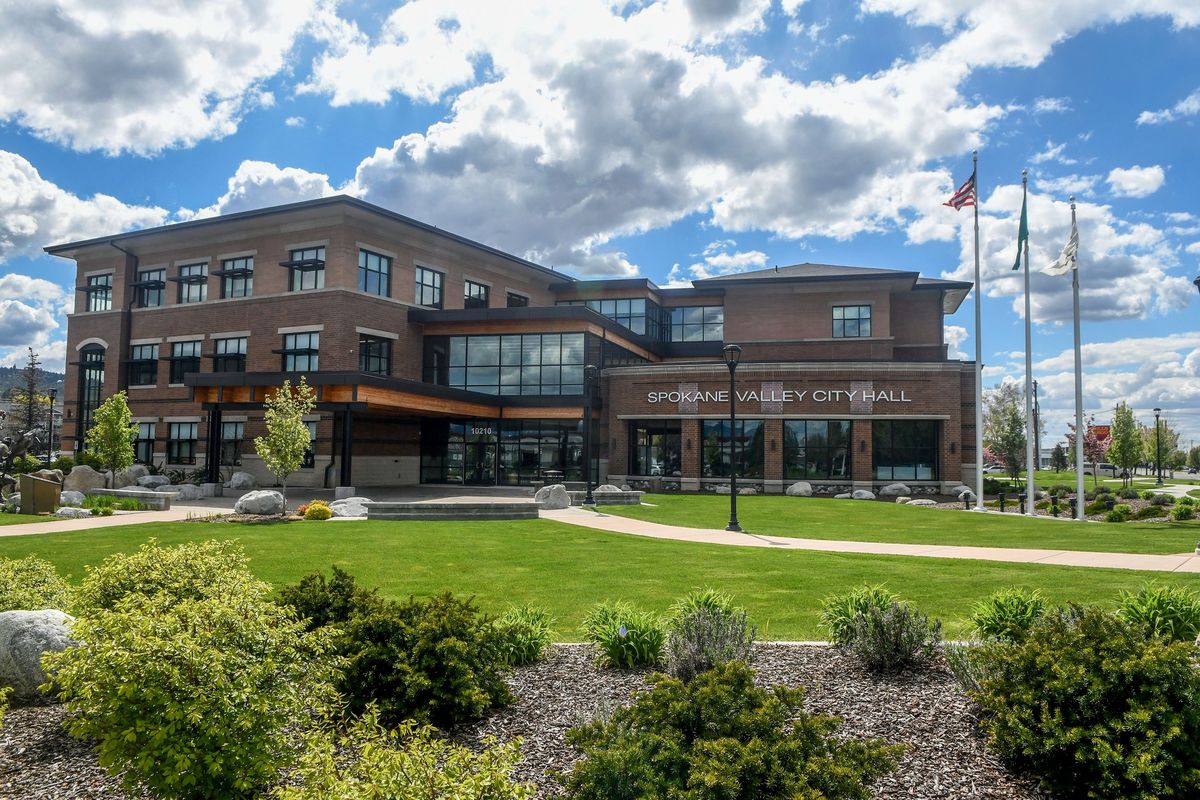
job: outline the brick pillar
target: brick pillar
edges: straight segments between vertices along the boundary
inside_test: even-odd
[[[695,491],[699,489],[699,479],[701,475],[701,453],[700,424],[698,419],[681,419],[682,473],[681,488],[686,491]]]
[[[632,422],[613,419],[608,428],[609,446],[607,461],[609,474],[622,476],[630,474],[631,466],[628,461],[629,451],[629,433]]]
[[[767,493],[778,493],[783,491],[784,476],[783,427],[783,419],[765,419],[764,423],[765,445],[764,470],[764,487]]]
[[[869,484],[873,482],[872,445],[872,419],[853,419],[851,429],[852,455],[851,454],[852,477],[855,484]]]

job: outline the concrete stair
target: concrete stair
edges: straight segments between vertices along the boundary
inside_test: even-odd
[[[367,506],[369,520],[514,520],[537,519],[539,515],[538,505],[531,500],[510,500],[491,498],[474,499],[442,502],[438,501],[394,502],[375,502]]]

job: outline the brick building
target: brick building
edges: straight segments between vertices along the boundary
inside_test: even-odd
[[[935,487],[970,481],[974,456],[973,364],[948,359],[942,323],[971,290],[968,283],[921,278],[916,272],[806,264],[695,281],[689,288],[661,288],[644,279],[582,281],[353,198],[333,197],[49,247],[46,252],[76,260],[78,301],[69,322],[62,448],[77,451],[92,413],[105,396],[127,389],[138,430],[138,459],[171,467],[203,469],[209,483],[238,468],[270,481],[250,442],[262,432],[262,399],[285,379],[305,376],[318,393],[309,460],[288,483],[318,487],[445,483],[525,485],[559,474],[581,481],[585,386],[592,386],[593,473],[605,480],[695,490],[726,482],[735,457],[739,480],[773,492],[800,478],[827,489],[902,481]],[[743,347],[737,376],[738,424],[732,436],[728,420],[728,373],[721,350],[727,342]],[[585,376],[587,364],[598,367],[593,384]]]

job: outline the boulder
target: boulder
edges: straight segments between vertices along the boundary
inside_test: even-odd
[[[280,492],[272,490],[255,490],[242,495],[237,501],[234,508],[235,513],[242,514],[268,516],[283,514],[285,506],[284,497]]]
[[[10,503],[15,506],[19,507],[21,504],[21,494],[18,492],[14,492],[6,498],[6,503]]]
[[[535,493],[534,500],[542,510],[556,510],[568,508],[571,504],[570,496],[563,484],[554,484],[548,486],[544,486]]]
[[[957,493],[958,501],[967,501],[972,502],[977,499],[975,492],[968,488],[966,488],[962,491]]]
[[[67,519],[80,518],[84,518],[93,516],[92,511],[88,509],[65,506],[60,508],[55,512],[54,516]]]
[[[716,486],[715,493],[721,495],[729,495],[731,492],[730,486],[725,484],[721,484]]]
[[[879,491],[879,496],[892,496],[911,495],[912,491],[908,486],[902,483],[892,483],[881,488]]]
[[[855,500],[875,500],[876,496],[873,492],[862,489],[856,489],[851,494],[851,498]]]
[[[911,500],[907,505],[914,506],[921,506],[925,507],[932,506],[936,506],[937,502],[934,500],[926,498],[918,498],[920,499]]]
[[[16,610],[0,613],[0,684],[13,687],[14,696],[19,699],[34,699],[38,694],[38,688],[47,678],[40,665],[42,655],[47,652],[59,652],[74,644],[68,634],[72,617],[58,610],[46,609],[42,610]]]
[[[139,487],[155,490],[159,487],[171,485],[170,479],[163,475],[146,475],[136,479],[136,482]]]
[[[86,497],[81,492],[68,490],[61,492],[59,502],[60,506],[80,506]]]
[[[252,490],[257,488],[257,482],[252,474],[241,471],[233,473],[229,480],[223,487],[235,490]]]
[[[199,500],[203,498],[203,493],[200,487],[194,484],[183,484],[179,485],[165,485],[156,487],[153,491],[173,494],[175,501],[183,502]]]
[[[965,484],[961,484],[956,486],[950,490],[949,494],[956,496],[960,496],[965,491],[972,491],[971,487],[965,485]]]
[[[106,480],[104,475],[87,465],[79,465],[74,467],[64,479],[62,486],[64,491],[75,491],[87,494],[89,490],[102,488],[106,488]]]
[[[899,504],[905,504],[910,503],[911,497],[907,496],[897,496],[894,501]]]
[[[630,485],[624,483],[621,487],[621,491],[625,492],[632,491],[634,491],[633,490]]]
[[[364,497],[351,497],[333,501],[329,506],[333,513],[333,517],[366,517],[368,513],[367,506],[374,501]]]
[[[594,488],[593,493],[620,493],[622,490],[617,486],[610,484],[605,484]]]
[[[124,469],[119,471],[113,475],[112,482],[112,488],[124,488],[137,485],[140,478],[148,476],[149,472],[148,468],[142,464],[134,464]]]
[[[64,477],[62,470],[39,469],[39,470],[29,473],[31,476],[56,482],[62,484]]]
[[[738,491],[738,495],[757,495],[757,489],[752,487],[740,489]]]
[[[812,486],[809,482],[799,481],[789,486],[785,492],[787,496],[792,496],[807,497],[812,496],[813,492]]]
[[[834,499],[852,499],[852,493],[842,493],[834,495]]]

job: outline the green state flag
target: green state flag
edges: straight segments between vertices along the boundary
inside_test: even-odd
[[[1021,265],[1021,258],[1022,246],[1027,243],[1029,232],[1028,228],[1027,209],[1027,197],[1023,197],[1018,236],[1018,247],[1016,259],[1012,268],[1014,271],[1019,269]]]

